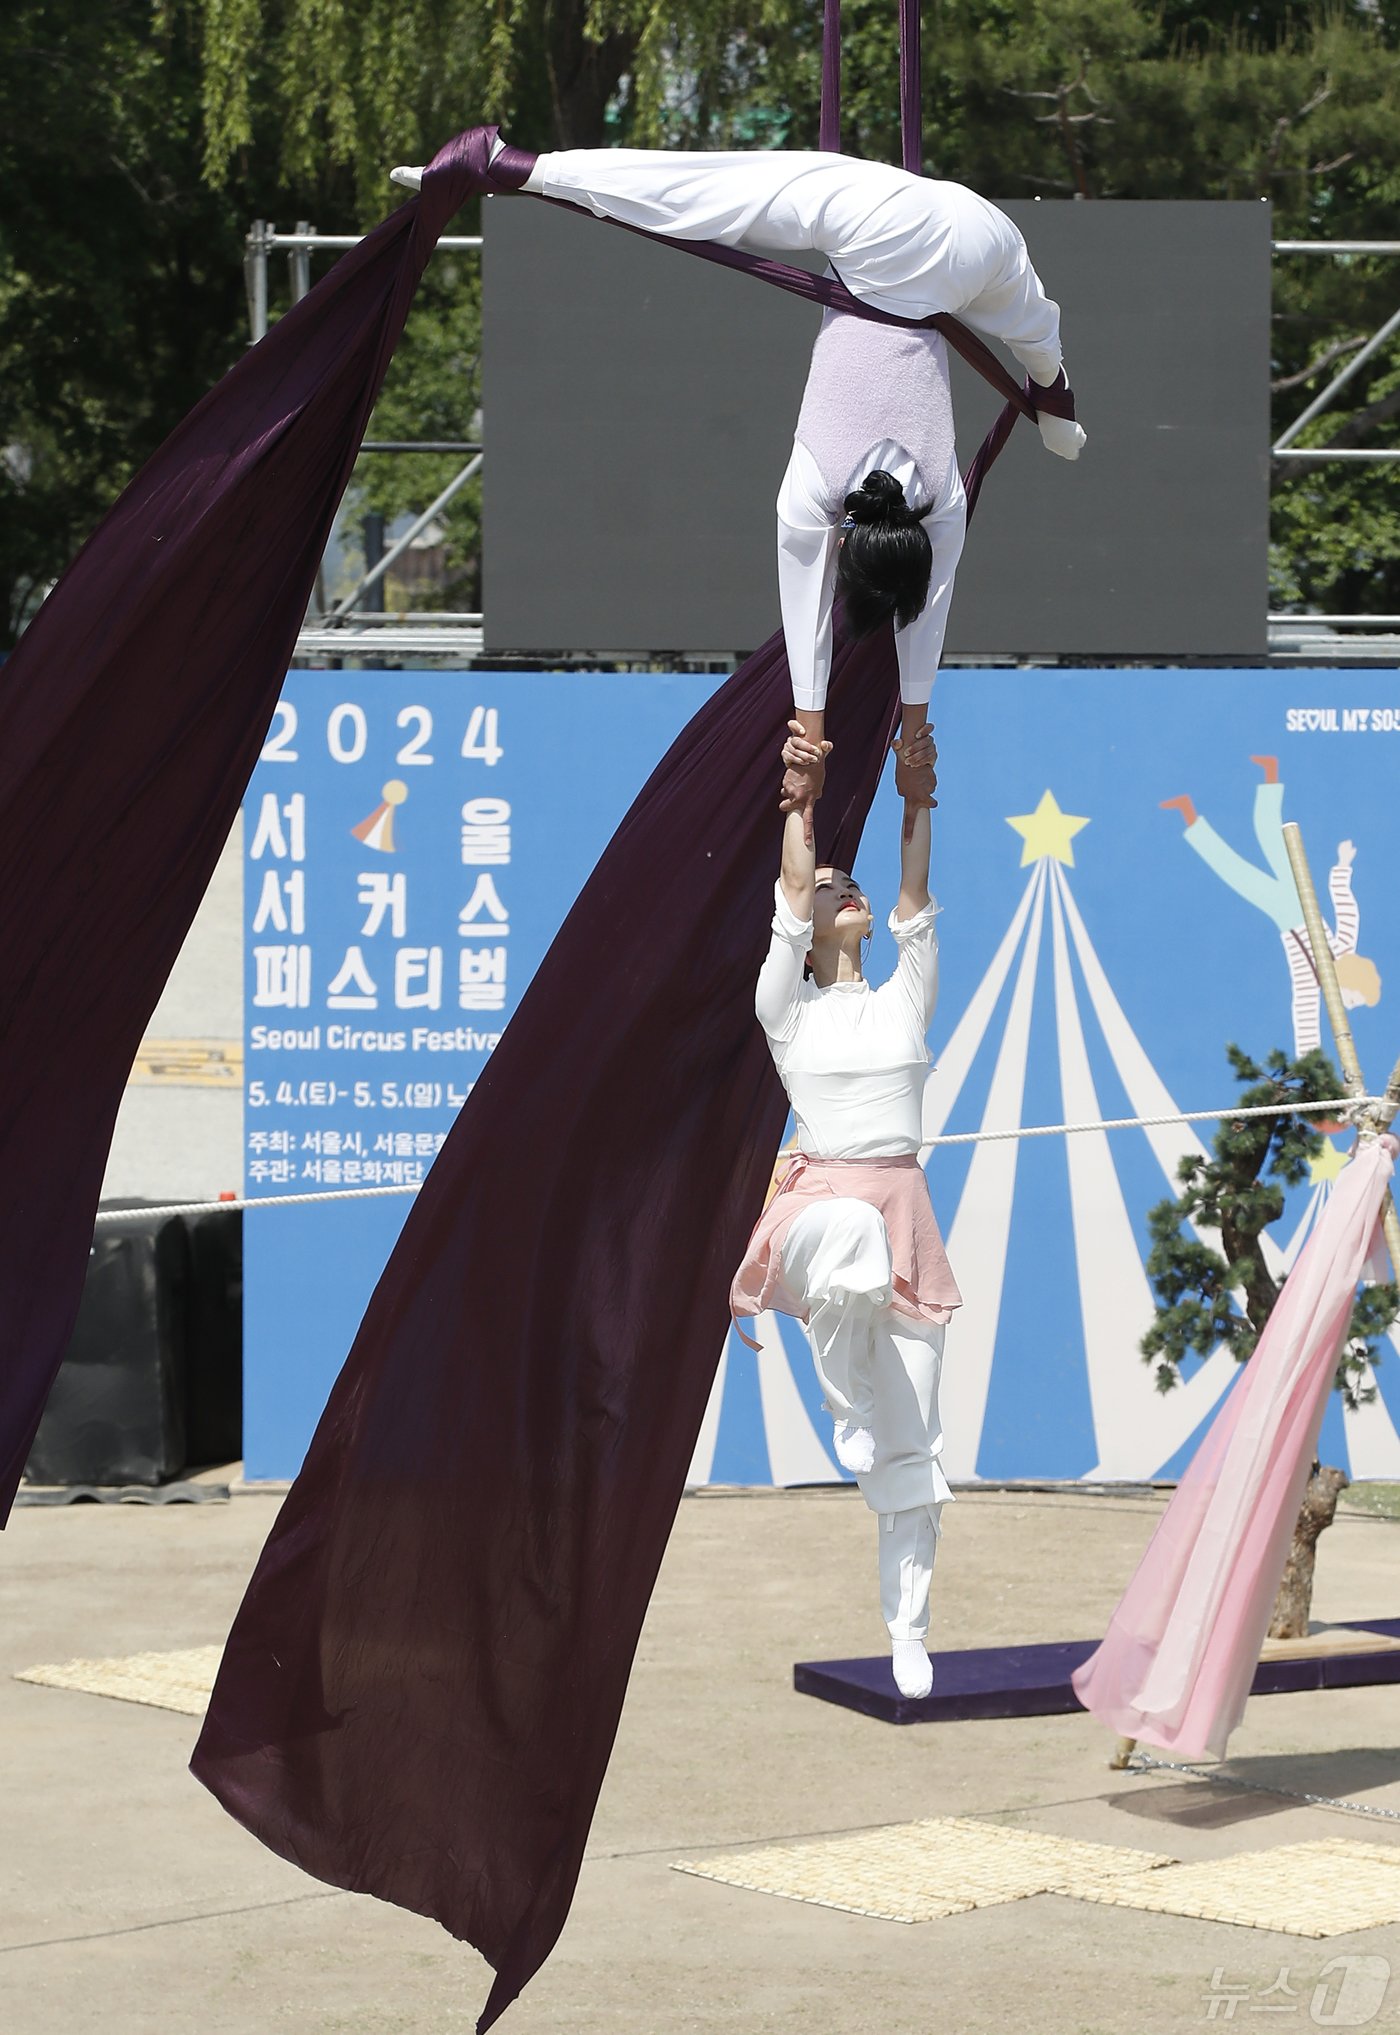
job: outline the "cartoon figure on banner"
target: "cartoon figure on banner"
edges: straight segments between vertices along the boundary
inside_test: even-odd
[[[366,846],[384,853],[396,853],[394,834],[394,811],[408,798],[408,786],[400,779],[391,779],[383,785],[380,804],[366,818],[351,829],[352,834]]]
[[[1262,754],[1251,758],[1265,773],[1255,793],[1253,820],[1256,839],[1269,867],[1260,869],[1228,845],[1196,808],[1189,794],[1161,801],[1163,809],[1179,810],[1185,824],[1185,840],[1230,889],[1270,917],[1279,929],[1290,979],[1294,1051],[1298,1057],[1321,1046],[1321,996],[1283,838],[1283,784],[1279,781],[1277,757]],[[1381,977],[1374,962],[1356,951],[1361,917],[1351,884],[1356,845],[1347,839],[1339,844],[1328,882],[1335,924],[1327,930],[1346,1006],[1375,1006],[1381,997]]]

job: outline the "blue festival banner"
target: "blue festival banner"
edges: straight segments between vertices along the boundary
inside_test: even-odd
[[[950,1327],[944,1373],[945,1466],[955,1479],[1169,1477],[1178,1471],[1237,1371],[1226,1351],[1189,1366],[1181,1386],[1163,1396],[1136,1348],[1154,1310],[1145,1268],[1148,1212],[1215,1128],[1170,1121],[1180,1111],[1228,1105],[1235,1091],[1224,1048],[1234,1040],[1256,1056],[1330,1043],[1280,837],[1284,819],[1301,823],[1368,1080],[1382,1086],[1400,1043],[1388,1016],[1400,954],[1395,763],[1400,751],[1400,679],[1394,671],[949,671],[940,676],[932,706],[941,752],[932,885],[939,897],[942,979],[923,1118],[932,1194],[966,1303]],[[294,673],[247,800],[247,1182],[250,1196],[409,1184],[421,1176],[608,835],[677,730],[717,682],[688,676]],[[405,1196],[251,1213],[247,1221],[247,1464],[250,1477],[292,1474],[407,1209]],[[765,1316],[758,1354],[728,1339],[692,1468],[693,1482],[788,1484],[840,1480],[801,1326]],[[1400,1476],[1400,1345],[1387,1341],[1363,1408],[1328,1407],[1322,1453],[1358,1476]],[[899,816],[888,777],[873,810],[857,871],[877,910],[871,979],[894,966],[884,917],[897,891]],[[1268,1247],[1276,1274],[1296,1258],[1344,1160],[1350,1135],[1335,1125]],[[939,1145],[965,1133],[1133,1116],[1166,1119],[1138,1129]]]
[[[356,1197],[250,1213],[245,1224],[245,1469],[251,1479],[294,1475],[372,1290],[434,1156],[591,868],[652,767],[719,680],[713,677],[365,672],[291,672],[245,801],[245,1184],[249,1198],[356,1193]]]

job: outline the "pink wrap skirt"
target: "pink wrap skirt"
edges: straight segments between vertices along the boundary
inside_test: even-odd
[[[874,1207],[884,1219],[889,1238],[892,1267],[891,1307],[907,1317],[945,1325],[961,1301],[931,1204],[925,1173],[916,1155],[858,1159],[823,1158],[794,1153],[753,1232],[731,1288],[731,1315],[754,1316],[771,1309],[807,1320],[808,1306],[804,1295],[790,1291],[783,1278],[782,1249],[787,1230],[798,1213],[821,1199],[857,1199]],[[738,1330],[744,1342],[757,1349],[753,1338]]]

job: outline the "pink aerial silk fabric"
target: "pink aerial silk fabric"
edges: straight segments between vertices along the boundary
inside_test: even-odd
[[[1389,1135],[1363,1144],[1341,1175],[1316,1228],[1288,1278],[1258,1344],[1184,1474],[1096,1652],[1071,1678],[1084,1706],[1115,1732],[1188,1757],[1222,1756],[1244,1710],[1284,1566],[1358,1282],[1374,1242],[1398,1144]]]

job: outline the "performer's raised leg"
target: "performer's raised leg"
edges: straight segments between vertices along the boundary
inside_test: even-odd
[[[805,1207],[789,1224],[782,1246],[783,1277],[786,1288],[806,1302],[814,1364],[834,1426],[834,1450],[841,1465],[859,1476],[873,1469],[876,1460],[873,1343],[877,1313],[886,1308],[891,1294],[892,1266],[888,1232],[881,1213],[867,1203],[853,1198],[832,1198]]]
[[[626,225],[680,240],[711,241],[768,252],[820,251],[852,294],[895,317],[916,320],[947,312],[1007,345],[1035,382],[1048,389],[1062,374],[1059,306],[1045,295],[1018,228],[998,207],[960,184],[917,176],[891,165],[820,151],[677,151],[602,148],[544,152],[536,158],[522,187]],[[1046,444],[1064,457],[1076,458],[1085,438],[1073,420],[1044,413],[1039,421]],[[417,189],[422,171],[398,169],[393,180]]]

